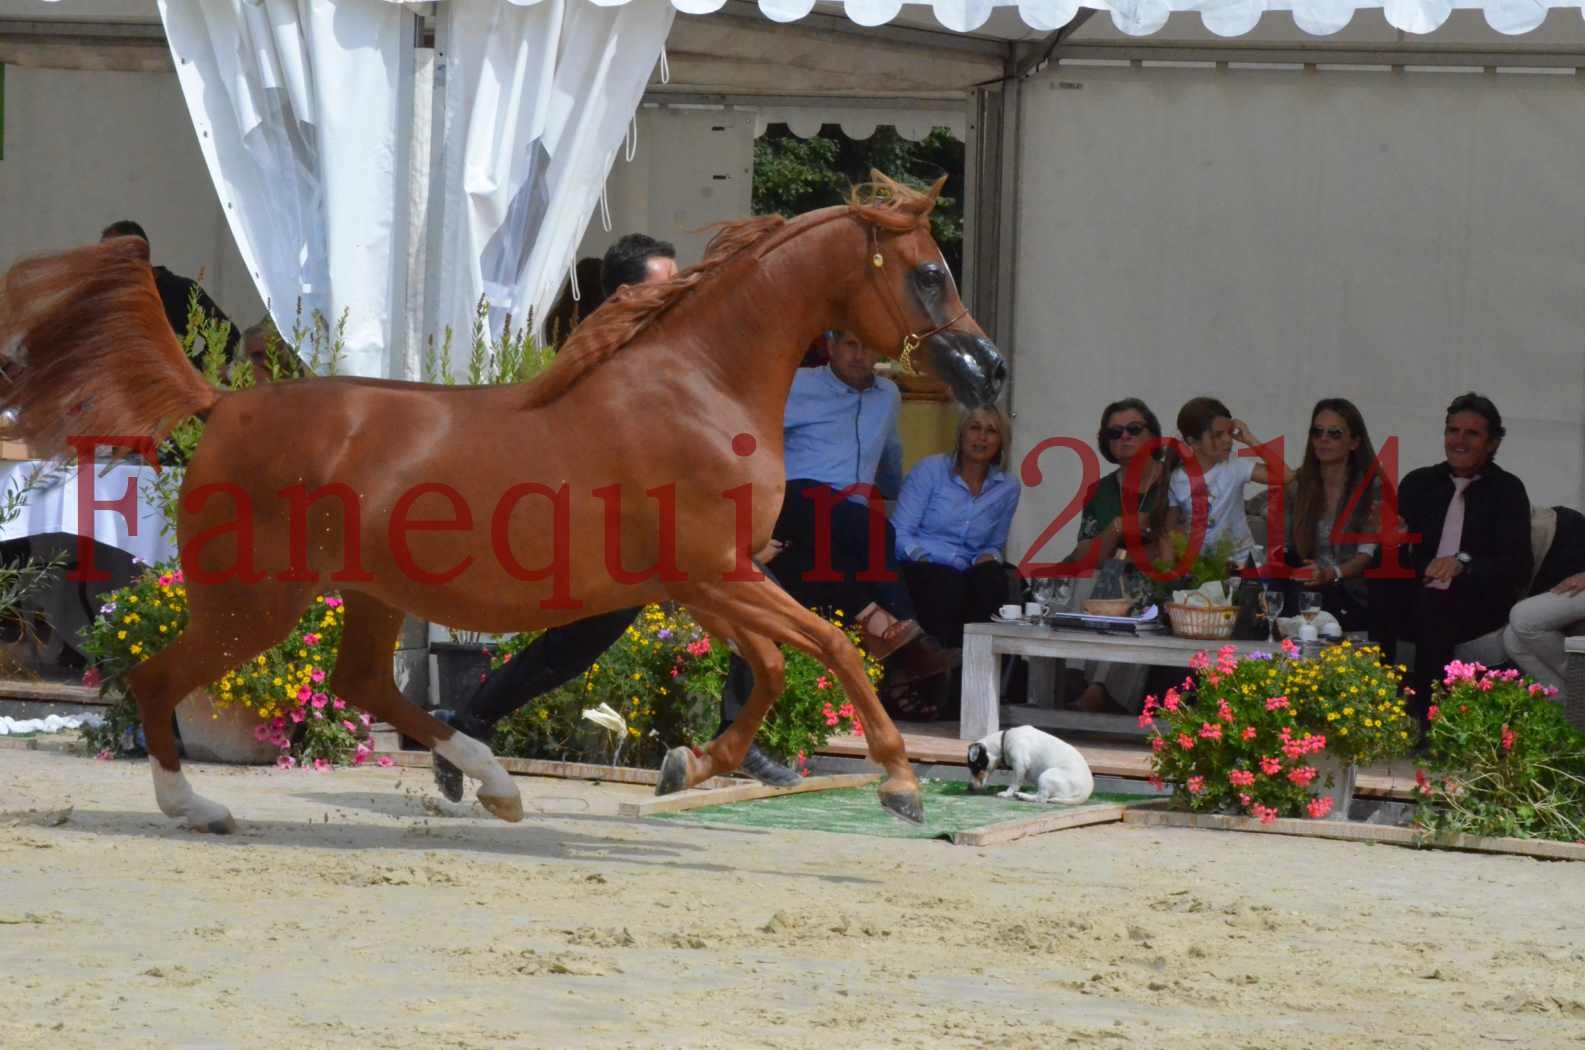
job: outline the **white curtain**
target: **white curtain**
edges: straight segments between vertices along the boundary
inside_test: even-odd
[[[160,0],[160,9],[181,84],[205,160],[239,250],[279,329],[290,334],[300,305],[305,328],[317,309],[333,328],[346,315],[343,374],[392,375],[393,233],[398,227],[398,128],[403,49],[412,47],[412,15],[386,0]]]
[[[617,6],[598,6],[585,0],[545,0],[529,8],[497,0],[448,0],[438,6],[445,95],[443,146],[444,211],[439,242],[427,252],[435,313],[429,326],[438,338],[447,326],[454,332],[453,368],[467,360],[467,343],[480,297],[488,299],[492,327],[498,329],[508,313],[515,328],[544,317],[574,261],[573,257],[660,53],[675,13],[668,0],[636,0]]]

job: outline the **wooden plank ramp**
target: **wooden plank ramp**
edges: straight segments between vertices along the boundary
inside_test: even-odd
[[[866,786],[882,779],[878,772],[813,776],[807,777],[799,784],[782,788],[772,787],[755,782],[739,783],[732,786],[704,789],[694,788],[655,798],[619,804],[619,815],[627,817],[643,817],[661,813],[686,811],[711,806],[819,791]]]
[[[952,840],[954,845],[977,846],[999,845],[1027,837],[1080,827],[1120,822],[1129,806],[1115,803],[1101,803],[1061,809],[1055,812],[1018,820],[995,823],[954,833]]]
[[[577,779],[651,786],[658,782],[658,770],[627,767],[497,756],[497,760],[510,774],[567,779]],[[431,751],[376,750],[375,757],[383,755],[391,757],[395,765],[410,768],[429,768],[433,765]],[[724,788],[757,782],[731,777],[714,777],[703,783],[710,788]]]
[[[1210,829],[1395,845],[1526,856],[1544,859],[1585,861],[1585,846],[1555,841],[1484,837],[1465,835],[1431,835],[1416,829],[1336,821],[1281,818],[1266,824],[1252,817],[1184,812],[1166,809],[1163,803],[1154,802],[1129,807],[1123,817],[1123,823],[1150,826]]]

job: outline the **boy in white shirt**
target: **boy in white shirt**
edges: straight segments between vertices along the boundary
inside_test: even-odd
[[[1279,486],[1285,484],[1289,470],[1279,461],[1275,478],[1262,458],[1230,456],[1235,441],[1251,447],[1261,444],[1243,421],[1233,418],[1229,409],[1214,397],[1196,397],[1182,406],[1176,421],[1183,441],[1188,444],[1203,475],[1209,511],[1202,549],[1212,548],[1225,536],[1233,541],[1232,559],[1242,561],[1255,544],[1244,509],[1244,490],[1250,483]],[[1177,466],[1169,476],[1166,526],[1167,530],[1189,532],[1192,523],[1193,495],[1189,473],[1184,466]],[[1169,465],[1178,458],[1169,452]]]

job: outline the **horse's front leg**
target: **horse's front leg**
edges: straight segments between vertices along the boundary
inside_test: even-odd
[[[878,790],[885,808],[910,822],[923,822],[923,810],[919,785],[905,751],[902,738],[882,706],[865,672],[861,655],[840,629],[803,606],[769,579],[754,582],[738,581],[699,584],[676,596],[693,610],[730,624],[743,649],[743,634],[759,635],[771,645],[790,644],[820,660],[836,676],[849,700],[858,708],[870,757],[889,774]],[[687,755],[687,784],[699,783],[716,763],[733,754],[738,762],[781,689],[781,671],[777,662],[774,694],[762,689],[756,669],[755,689],[745,710],[720,741],[720,752],[713,743],[707,760],[678,748]]]
[[[784,689],[784,658],[777,645],[764,637],[738,628],[697,607],[690,607],[690,612],[706,631],[719,639],[731,642],[752,672],[753,688],[742,709],[731,725],[697,754],[690,747],[677,747],[670,750],[663,763],[656,793],[662,795],[696,785],[713,776],[732,772],[740,767],[764,718]]]

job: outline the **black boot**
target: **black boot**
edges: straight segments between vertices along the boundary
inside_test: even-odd
[[[452,802],[462,802],[464,790],[464,774],[458,767],[437,753],[432,753],[432,770],[436,787],[444,798]],[[487,742],[493,734],[493,727],[479,719],[441,708],[432,713],[438,720],[471,737]]]
[[[796,771],[776,761],[763,751],[756,742],[751,744],[740,766],[740,771],[768,786],[777,787],[786,787],[795,785],[801,782],[802,778]]]

